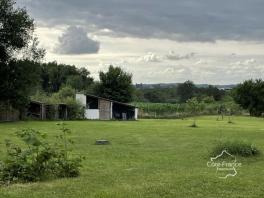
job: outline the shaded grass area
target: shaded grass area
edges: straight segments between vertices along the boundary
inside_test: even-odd
[[[264,193],[263,185],[264,181],[264,162],[262,156],[248,159],[244,158],[237,158],[242,164],[236,177],[222,180],[217,177],[215,169],[207,167],[207,162],[210,158],[210,154],[219,141],[232,140],[246,141],[256,144],[260,150],[264,150],[264,119],[241,117],[233,117],[235,124],[227,124],[228,120],[218,121],[213,117],[197,117],[198,128],[191,128],[192,119],[180,120],[143,120],[132,122],[102,121],[74,121],[66,122],[73,132],[71,136],[76,143],[74,151],[86,157],[79,178],[69,179],[62,179],[30,184],[18,184],[0,188],[0,197],[39,197],[43,198],[78,197],[149,197],[153,198],[160,197],[262,197]],[[50,137],[55,137],[59,132],[54,122],[32,122],[0,123],[0,159],[4,154],[4,139],[16,140],[14,134],[18,129],[30,127],[48,133]],[[111,145],[95,145],[96,139],[105,139],[110,141]]]

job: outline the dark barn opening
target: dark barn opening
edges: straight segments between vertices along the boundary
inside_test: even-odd
[[[86,99],[86,108],[91,109],[98,109],[99,104],[98,103],[98,98],[93,97],[89,96],[87,96]]]
[[[134,107],[118,103],[113,102],[113,118],[115,119],[126,120],[130,120],[135,119],[135,112]]]
[[[28,106],[26,116],[34,119],[42,119],[43,117],[43,104],[39,102],[33,101],[32,100]]]
[[[68,117],[68,112],[67,105],[65,104],[60,104],[58,108],[59,114],[59,119],[64,120],[66,120]]]

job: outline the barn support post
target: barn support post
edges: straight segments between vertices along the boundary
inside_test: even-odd
[[[135,120],[138,120],[138,108],[135,108]]]
[[[110,118],[112,121],[113,117],[113,102],[111,102],[110,105]]]
[[[46,105],[45,104],[41,104],[41,108],[40,117],[41,120],[45,120],[46,118]]]
[[[57,120],[59,119],[59,105],[54,105],[55,112],[54,119]]]
[[[68,107],[66,105],[65,116],[65,120],[68,120]]]

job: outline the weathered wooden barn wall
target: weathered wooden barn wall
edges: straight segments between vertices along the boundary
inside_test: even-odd
[[[101,120],[110,120],[111,118],[111,102],[106,100],[100,99],[99,100],[99,116]]]
[[[19,120],[19,118],[20,114],[18,110],[15,109],[10,106],[2,105],[0,105],[0,122],[3,121],[1,122],[10,121],[15,121]]]

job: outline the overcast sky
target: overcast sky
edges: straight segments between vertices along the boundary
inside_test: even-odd
[[[151,83],[182,82],[189,79],[197,83],[226,84],[237,83],[250,78],[264,78],[264,0],[258,0],[124,0],[17,0],[18,5],[26,8],[34,19],[37,27],[36,32],[42,45],[47,51],[46,61],[56,61],[60,63],[74,64],[79,67],[86,67],[96,79],[99,70],[105,71],[110,64],[120,66],[129,72],[133,73],[133,83]]]

